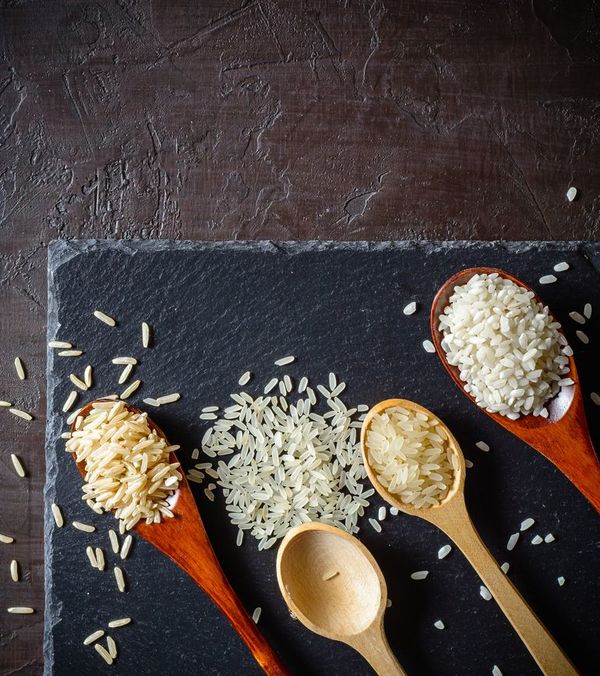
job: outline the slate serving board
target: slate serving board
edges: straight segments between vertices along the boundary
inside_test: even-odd
[[[347,381],[346,402],[371,404],[392,396],[411,398],[434,410],[449,424],[475,466],[467,473],[467,502],[478,530],[499,562],[510,561],[510,577],[582,672],[591,674],[600,662],[600,555],[600,518],[555,467],[470,405],[447,376],[435,355],[425,353],[420,343],[428,336],[428,307],[438,286],[451,274],[466,266],[489,265],[505,268],[539,289],[565,326],[576,353],[594,440],[600,441],[599,415],[588,394],[599,389],[600,246],[586,243],[248,243],[60,241],[50,245],[48,338],[72,341],[86,353],[78,360],[48,356],[47,503],[59,502],[68,523],[76,519],[96,524],[97,532],[88,536],[68,526],[58,530],[46,512],[46,579],[45,674],[60,676],[110,674],[129,675],[260,674],[247,649],[206,596],[171,562],[138,538],[124,566],[130,591],[118,594],[110,568],[117,562],[108,545],[107,532],[115,523],[111,516],[95,516],[80,499],[80,478],[59,434],[66,429],[61,407],[72,387],[67,375],[94,364],[96,384],[84,400],[116,391],[119,368],[109,362],[117,354],[137,355],[141,361],[137,374],[145,383],[131,401],[179,390],[182,400],[151,413],[173,441],[182,445],[181,459],[186,466],[207,425],[197,417],[202,405],[226,405],[240,375],[249,368],[257,375],[246,390],[259,393],[268,379],[284,372],[324,382],[330,369]],[[364,518],[360,536],[383,568],[393,605],[386,613],[386,631],[394,652],[410,674],[487,674],[496,663],[505,674],[538,674],[534,663],[494,602],[480,598],[478,578],[457,550],[440,562],[436,552],[448,539],[426,523],[401,515],[385,520],[382,534],[376,534]],[[276,551],[258,552],[249,536],[241,548],[235,546],[236,531],[226,519],[221,496],[209,504],[198,487],[196,496],[208,531],[223,567],[249,610],[262,606],[261,628],[295,674],[368,674],[370,669],[351,649],[311,634],[289,616],[277,589],[274,566]],[[133,625],[112,631],[121,649],[114,667],[106,666],[92,648],[82,646],[83,638],[115,617],[133,616]],[[585,328],[592,340],[588,347],[580,344],[567,313],[587,301],[593,302],[595,315]],[[88,566],[85,545],[103,546],[108,558],[108,572],[101,573]],[[538,287],[537,279],[563,259],[572,265],[553,286]],[[537,520],[512,552],[505,551],[506,540],[527,515]],[[152,349],[141,349],[140,322],[147,321],[156,329]],[[110,329],[91,316],[99,308],[118,318],[118,328]],[[282,370],[272,365],[275,358],[294,353],[298,362]],[[531,546],[533,534],[555,533],[555,543]],[[417,315],[406,318],[400,310],[413,298],[421,304]],[[410,573],[423,568],[431,572],[424,582],[411,581]],[[484,438],[492,449],[484,454],[473,445]],[[375,514],[381,502],[375,498],[367,516]],[[434,629],[436,619],[445,621],[446,630]],[[556,585],[559,574],[568,580],[563,588]]]

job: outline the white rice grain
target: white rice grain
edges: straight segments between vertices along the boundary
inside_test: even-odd
[[[9,412],[15,416],[27,421],[29,421],[33,420],[33,416],[30,414],[20,409],[16,408],[11,408],[10,407]]]
[[[109,666],[113,664],[113,659],[107,650],[100,644],[96,643],[93,647]]]
[[[369,523],[372,527],[377,533],[381,533],[382,532],[382,528],[380,524],[376,519],[370,518],[369,519]]]
[[[543,285],[551,284],[556,282],[557,281],[557,277],[556,276],[552,274],[547,274],[549,275],[543,275],[543,276],[539,278],[539,283]]]
[[[510,536],[506,547],[508,551],[512,551],[516,545],[519,539],[520,535],[520,533],[516,532],[518,533],[514,533]]]
[[[123,560],[127,559],[133,542],[132,534],[128,534],[125,539],[121,548],[120,554],[120,558]]]
[[[14,538],[0,533],[0,542],[6,544],[10,544],[14,542]]]
[[[520,531],[522,532],[528,529],[535,524],[535,520],[533,518],[529,517],[522,521],[520,527]]]
[[[452,549],[451,545],[447,544],[443,546],[438,550],[438,559],[443,559],[449,555]]]
[[[93,568],[97,568],[98,566],[97,560],[95,555],[94,550],[91,546],[87,546],[85,550],[85,552],[88,558],[89,562],[92,567]]]
[[[114,659],[116,658],[118,653],[117,646],[115,641],[111,636],[107,636],[107,646],[110,657]]]
[[[82,355],[83,351],[82,350],[74,349],[67,349],[69,350],[64,350],[58,353],[58,356],[63,357],[78,357]]]
[[[599,394],[596,392],[591,392],[590,397],[592,401],[596,406],[600,406],[600,394]]]
[[[125,626],[131,623],[131,618],[127,617],[123,617],[125,618],[119,618],[108,622],[108,627],[111,628],[117,628]]]
[[[52,349],[62,349],[69,350],[72,348],[72,344],[68,342],[55,340],[48,343],[48,347]]]
[[[103,571],[105,570],[105,558],[103,550],[99,547],[95,547],[95,556],[98,570]]]
[[[576,330],[576,335],[578,338],[582,343],[587,345],[589,342],[589,338],[586,333],[580,330]]]
[[[497,665],[493,665],[492,670],[492,676],[503,676],[502,673],[502,672],[498,666]]]
[[[137,391],[141,384],[141,380],[138,379],[132,382],[119,396],[121,400],[127,400],[131,395]]]
[[[128,365],[125,365],[120,375],[118,380],[118,384],[122,384],[126,383],[126,382],[130,376],[135,365],[131,364],[126,364]]]
[[[509,570],[510,566],[511,565],[507,562],[503,562],[500,567],[503,573],[507,574]]]
[[[243,373],[243,375],[239,378],[238,385],[243,386],[249,383],[251,379],[252,375],[251,371],[247,371]]]
[[[59,528],[63,527],[64,523],[64,519],[60,508],[58,504],[52,502],[51,507],[52,514],[56,525]]]
[[[62,411],[66,413],[71,410],[71,409],[76,402],[78,397],[78,393],[76,390],[72,390],[63,404]]]
[[[413,301],[407,304],[403,309],[403,314],[407,316],[414,315],[417,310],[417,303]]]
[[[95,532],[96,529],[95,526],[87,524],[77,521],[73,521],[72,524],[73,527],[81,531],[89,533]]]
[[[0,400],[0,407],[8,408],[12,406],[12,403],[8,401],[4,400]]]
[[[259,607],[255,608],[252,615],[252,619],[255,624],[258,624],[262,611],[262,607]]]
[[[130,365],[134,366],[138,364],[138,360],[136,358],[128,356],[120,356],[112,359],[112,364],[117,365]]]
[[[83,645],[89,645],[93,643],[104,636],[105,633],[104,630],[97,630],[86,637],[83,642]]]
[[[172,403],[178,401],[181,397],[180,393],[176,392],[166,395],[159,396],[156,400],[159,405],[164,405]]]
[[[15,357],[14,362],[15,368],[19,379],[21,380],[25,380],[26,379],[26,375],[23,363],[20,357]]]
[[[492,596],[489,590],[485,586],[481,585],[480,588],[480,592],[479,590],[480,595],[484,600],[488,601],[492,599]]]
[[[566,196],[569,202],[573,202],[575,199],[578,192],[576,187],[570,186],[567,191]]]
[[[377,517],[379,521],[381,521],[385,520],[387,514],[387,510],[385,506],[380,506],[378,510],[378,515]]]
[[[91,365],[87,365],[84,371],[84,381],[87,387],[91,388],[93,384],[93,370]]]
[[[108,532],[111,546],[113,553],[118,554],[120,550],[118,537],[116,533],[112,528]]]
[[[425,351],[429,353],[435,353],[435,348],[432,342],[428,339],[427,339],[422,342],[422,345]]]
[[[94,317],[98,319],[109,326],[114,327],[116,324],[116,320],[110,316],[103,312],[96,309],[93,313]]]
[[[582,325],[586,323],[586,318],[578,312],[576,311],[571,311],[573,312],[569,312],[569,317],[574,321],[577,323]]]
[[[126,587],[124,575],[122,569],[118,566],[114,566],[114,574],[119,592],[125,592]]]
[[[9,607],[8,609],[7,607],[7,612],[13,614],[32,614],[35,612],[34,608],[30,607]]]
[[[443,630],[445,629],[445,625],[443,621],[442,620],[438,620],[434,622],[434,627],[439,630]]]
[[[554,542],[556,538],[555,537],[552,533],[548,533],[544,538],[544,542],[548,544]]]
[[[583,313],[586,319],[590,319],[592,316],[592,306],[589,302],[584,305],[584,308]]]
[[[18,561],[14,559],[10,561],[10,575],[13,582],[19,582],[20,578],[20,574]]]
[[[277,366],[284,366],[292,363],[295,361],[295,357],[291,355],[277,359],[274,363]]]
[[[74,374],[70,374],[69,377],[70,381],[77,387],[83,391],[87,391],[88,387],[85,382],[76,375]]]
[[[26,475],[25,469],[21,461],[15,453],[11,453],[10,457],[15,471],[20,478],[24,478]]]
[[[542,537],[536,534],[532,539],[531,542],[532,545],[538,545],[542,543],[543,541]]]
[[[421,571],[416,571],[411,574],[410,576],[412,580],[414,580],[418,581],[426,579],[430,571],[426,570],[419,570]]]
[[[568,262],[563,261],[554,265],[554,268],[553,268],[555,272],[563,272],[569,270],[570,266]]]
[[[559,576],[557,579],[558,585],[562,587],[565,583],[566,580],[565,579],[563,576]]]
[[[142,322],[141,326],[142,330],[142,344],[143,348],[148,348],[150,344],[150,340],[151,330],[149,324],[146,322]]]
[[[482,441],[479,441],[475,443],[476,447],[482,451],[487,452],[491,451],[489,446],[486,442]]]

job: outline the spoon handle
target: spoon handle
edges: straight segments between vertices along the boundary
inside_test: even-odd
[[[354,637],[349,643],[356,650],[367,660],[378,676],[406,676],[406,673],[398,662],[391,649],[387,641],[384,630],[382,618],[380,623],[372,625],[368,629]]]
[[[505,574],[501,570],[476,531],[467,512],[463,498],[456,496],[432,521],[446,533],[457,545],[471,564],[522,640],[542,672],[550,676],[565,676],[578,673],[548,631]]]

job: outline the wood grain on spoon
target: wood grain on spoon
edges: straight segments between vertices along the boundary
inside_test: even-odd
[[[379,676],[401,676],[405,674],[392,652],[385,636],[383,621],[387,598],[387,586],[381,570],[368,550],[358,539],[339,529],[323,523],[313,522],[295,527],[287,533],[279,548],[277,558],[277,576],[281,592],[289,608],[308,629],[327,638],[346,643],[362,654]]]
[[[565,654],[507,576],[503,573],[478,534],[469,516],[464,499],[465,465],[463,453],[458,443],[447,426],[430,411],[412,401],[397,399],[381,401],[370,410],[365,418],[361,431],[361,447],[366,471],[374,487],[384,500],[398,509],[412,516],[417,516],[438,527],[450,537],[465,555],[520,637],[544,674],[551,676],[576,676],[577,672]],[[370,464],[367,437],[369,428],[375,416],[392,407],[398,406],[425,415],[439,424],[447,435],[448,447],[458,461],[455,479],[446,496],[439,505],[417,508],[401,501],[400,496],[390,492],[381,484],[377,473]]]
[[[185,475],[184,475],[177,490],[169,500],[170,509],[174,514],[174,518],[165,518],[159,523],[147,524],[141,521],[134,527],[135,531],[160,551],[168,556],[188,574],[209,596],[229,620],[236,631],[244,641],[265,673],[279,676],[289,673],[246,611],[227,579],[220,565],[210,542]],[[148,417],[148,426],[160,436],[166,439],[166,434]],[[95,402],[91,402],[81,409],[79,415],[86,417]],[[76,463],[81,474],[85,478],[85,462]],[[127,404],[127,409],[133,413],[142,413],[136,408]],[[170,453],[170,462],[177,462],[176,453]],[[72,431],[76,428],[73,422]]]
[[[516,420],[511,420],[505,416],[482,409],[492,419],[546,457],[565,475],[600,513],[600,463],[591,440],[586,419],[582,393],[574,357],[569,356],[569,376],[575,384],[561,387],[559,393],[547,403],[548,418],[530,415],[521,416]],[[463,270],[446,281],[436,294],[431,307],[430,322],[433,344],[444,366],[454,381],[466,396],[477,406],[474,397],[466,392],[457,367],[450,365],[441,343],[443,335],[439,328],[439,318],[447,304],[456,286],[465,284],[476,274],[487,274],[496,273],[529,291],[534,291],[517,278],[499,269],[482,267]],[[535,299],[546,306],[543,300],[535,293]]]

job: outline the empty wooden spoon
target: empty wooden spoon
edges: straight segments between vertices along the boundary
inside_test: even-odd
[[[174,518],[166,518],[159,523],[147,524],[141,521],[133,528],[137,533],[160,551],[168,556],[189,575],[209,596],[220,609],[249,648],[257,662],[267,674],[282,675],[289,673],[244,608],[221,568],[210,542],[185,475],[180,482],[178,489],[169,499],[169,507],[174,514]],[[149,427],[162,437],[167,437],[152,420],[148,418]],[[96,400],[81,408],[79,416],[87,416]],[[80,461],[77,465],[81,474],[85,478],[85,463]],[[136,408],[127,404],[128,411],[135,413],[142,413]],[[175,453],[170,453],[170,462],[178,462]],[[76,422],[71,426],[74,432]]]
[[[568,478],[600,513],[600,463],[591,441],[586,419],[581,389],[574,358],[569,356],[570,377],[576,384],[569,386],[563,386],[557,395],[547,403],[548,418],[530,415],[520,417],[516,420],[511,420],[505,416],[482,409],[491,418],[545,456]],[[533,291],[519,279],[501,270],[494,268],[469,268],[458,273],[446,281],[437,293],[432,304],[430,316],[431,333],[436,351],[448,373],[467,397],[476,404],[475,400],[465,389],[457,368],[449,364],[441,343],[443,336],[439,329],[439,320],[456,286],[465,284],[476,274],[487,274],[496,273],[529,291]],[[536,293],[535,297],[538,302],[544,303]]]
[[[290,610],[310,630],[324,637],[346,643],[359,652],[380,676],[392,676],[405,674],[392,653],[384,633],[383,620],[387,598],[387,587],[381,570],[367,548],[357,539],[342,530],[322,523],[312,522],[295,527],[287,533],[279,548],[277,558],[277,576],[281,592]]]
[[[361,432],[361,447],[367,473],[377,492],[390,504],[409,515],[422,518],[438,527],[450,537],[462,551],[523,641],[543,673],[553,676],[573,675],[577,672],[547,630],[499,567],[477,533],[468,514],[464,499],[465,466],[463,453],[455,438],[445,424],[430,411],[411,401],[399,399],[391,399],[379,403],[370,410],[364,420]],[[367,433],[375,415],[396,406],[424,414],[439,423],[447,435],[450,447],[458,461],[458,470],[455,474],[454,482],[445,499],[438,506],[417,508],[404,503],[395,495],[382,486],[370,463],[367,439]]]

